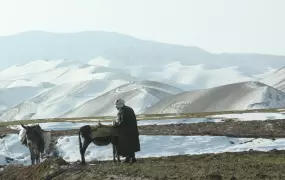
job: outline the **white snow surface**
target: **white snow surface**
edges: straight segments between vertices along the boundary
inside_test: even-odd
[[[43,82],[48,82],[53,84],[58,85],[75,82],[95,79],[106,80],[127,80],[129,81],[138,79],[132,76],[119,69],[114,69],[102,66],[90,64],[86,64],[86,63],[68,60],[36,60],[23,65],[16,65],[0,71],[0,81],[11,81],[22,80],[29,81],[30,84],[39,84]]]
[[[109,67],[109,66],[111,62],[110,61],[106,59],[101,56],[99,57],[98,57],[89,61],[88,64],[96,66],[100,66]]]
[[[238,67],[234,66],[230,67],[214,69],[210,69],[206,68],[204,64],[199,64],[190,66],[184,65],[179,61],[175,61],[174,63],[168,64],[164,66],[162,72],[156,72],[153,79],[159,81],[162,79],[165,79],[176,84],[180,84],[181,86],[186,85],[191,85],[199,89],[206,88],[210,88],[227,84],[236,83],[246,81],[251,81],[256,80],[256,78],[246,75],[239,71]]]
[[[251,121],[255,120],[259,121],[268,120],[272,120],[285,119],[285,114],[283,113],[263,113],[260,112],[256,113],[251,113],[233,114],[229,114],[215,115],[209,116],[207,117],[216,118],[228,118],[232,119],[232,118],[236,119],[240,121]]]
[[[257,138],[259,139],[249,138],[232,138],[221,136],[140,136],[142,151],[136,154],[139,157],[151,157],[187,154],[219,153],[224,152],[230,152],[247,151],[250,149],[264,151],[275,149],[284,149],[285,138],[276,139],[276,140]],[[242,121],[253,120],[260,120],[271,119],[271,120],[283,118],[284,114],[280,113],[256,113],[234,114],[228,114],[209,117],[215,119],[203,118],[177,119],[159,120],[150,120],[138,121],[138,126],[154,124],[160,125],[165,124],[191,123],[208,122],[221,122],[222,118],[237,118]],[[21,133],[18,134],[11,134],[1,139],[0,140],[0,164],[7,164],[6,158],[12,158],[15,160],[9,163],[20,164],[30,164],[29,152],[27,147],[21,145],[19,138]],[[67,161],[73,162],[80,159],[79,153],[78,136],[63,136],[58,141],[57,146],[62,157]],[[92,144],[88,148],[86,154],[87,161],[96,160],[108,160],[112,158],[112,154],[111,145],[99,147]],[[75,129],[87,124],[94,125],[99,122],[82,123],[62,122],[54,122],[52,123],[40,123],[40,125],[45,131],[54,130],[58,130]],[[22,130],[21,126],[14,126],[11,128]],[[109,124],[112,122],[102,122],[102,124]],[[234,144],[230,143],[231,140]]]
[[[121,98],[125,100],[125,104],[132,107],[137,114],[143,113],[145,109],[151,106],[160,100],[166,97],[183,92],[183,90],[164,84],[158,82],[150,81],[134,81],[127,84],[125,84],[103,94],[88,101],[82,105],[66,113],[61,115],[60,117],[77,117],[96,116],[117,115],[117,111],[115,107],[114,108],[114,103],[116,99]]]
[[[18,134],[10,134],[0,140],[0,162],[2,165],[7,164],[8,164],[5,158],[11,158],[15,159],[10,163],[15,164],[27,164],[27,166],[30,162],[30,154],[29,149],[21,144]]]
[[[141,147],[141,151],[135,154],[138,157],[143,157],[141,158],[152,157],[169,156],[176,155],[214,153],[247,151],[251,149],[255,150],[266,151],[274,149],[285,149],[284,142],[285,144],[285,138],[275,140],[265,139],[260,138],[256,139],[252,138],[232,138],[221,136],[145,136],[141,135],[140,138]],[[59,149],[60,155],[67,161],[72,162],[76,161],[80,159],[78,140],[78,136],[66,136],[59,139],[57,146]],[[98,147],[93,144],[90,144],[86,152],[86,157],[85,155],[87,161],[96,160],[112,160],[112,152],[111,145]],[[235,142],[231,145],[230,141]]]
[[[111,81],[103,80],[89,80],[91,81],[86,81],[70,83],[59,85],[44,92],[32,98],[9,109],[3,113],[1,117],[2,121],[18,120],[25,119],[30,119],[53,118],[59,116],[63,114],[68,111],[72,110],[81,105],[89,100],[102,94],[118,86],[126,83],[125,81],[119,80],[109,80]]]
[[[36,87],[32,86],[22,86],[20,87],[2,88],[0,88],[0,110],[5,110],[12,107],[29,99],[44,92],[50,88],[41,87],[41,86]]]
[[[180,88],[185,88],[185,90],[209,88],[226,84],[233,83],[258,80],[263,74],[251,76],[246,74],[238,66],[232,66],[221,68],[214,68],[210,69],[203,64],[189,65],[184,65],[179,61],[175,61],[169,64],[163,64],[159,67],[144,64],[136,67],[126,66],[126,68],[118,69],[110,67],[111,61],[100,56],[91,60],[87,63],[76,61],[60,59],[54,60],[40,60],[32,61],[26,64],[20,65],[15,65],[0,71],[0,87],[13,86],[21,86],[24,84],[30,86],[36,86],[42,82],[47,82],[58,85],[73,82],[95,79],[102,79],[109,80],[115,79],[132,81],[133,80],[152,80],[174,85]],[[13,85],[10,83],[16,83]]]
[[[265,77],[262,80],[261,78],[261,82],[265,83],[266,84],[270,85],[285,92],[285,67],[279,69],[278,70],[273,72],[269,74]]]
[[[133,107],[136,113],[142,113],[151,111],[158,112],[173,112],[178,113],[182,111],[193,112],[191,111],[223,110],[236,110],[260,108],[276,108],[284,107],[284,95],[271,87],[260,86],[254,81],[263,77],[270,72],[266,72],[258,75],[249,75],[237,66],[232,66],[220,68],[210,68],[203,64],[189,65],[185,65],[178,61],[156,67],[144,64],[136,67],[126,66],[124,68],[118,69],[110,66],[111,61],[101,56],[91,60],[87,63],[76,61],[60,59],[56,60],[38,60],[20,65],[15,65],[0,71],[0,115],[1,121],[9,121],[13,120],[47,118],[62,117],[94,116],[107,115],[116,115],[116,110],[111,103],[117,98],[124,98],[129,106]],[[238,91],[232,88],[230,93],[220,91],[221,95],[214,98],[215,100],[206,95],[210,90],[204,88],[210,88],[215,87],[220,88],[227,84],[230,86],[234,85],[228,83],[244,83],[247,87]],[[159,102],[168,101],[171,95],[178,95],[172,97],[178,102],[170,104],[166,109],[156,111]],[[184,98],[181,91],[195,89],[196,91],[191,98]],[[283,71],[281,69],[275,77],[282,76]],[[189,104],[193,104],[193,108],[187,108]],[[267,71],[272,72],[272,68],[269,67]],[[181,94],[182,100],[178,98]],[[249,81],[253,83],[245,83]],[[214,95],[212,91],[210,94]],[[155,80],[160,82],[151,81]]]

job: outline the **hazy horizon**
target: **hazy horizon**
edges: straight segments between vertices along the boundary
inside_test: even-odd
[[[157,0],[153,1],[147,0],[142,1],[122,0],[118,1],[110,0],[86,0],[82,1],[70,0],[64,0],[60,1],[52,0],[28,0],[24,1],[16,0],[0,1],[0,17],[1,23],[0,36],[10,35],[31,30],[35,30],[64,33],[87,31],[101,31],[114,32],[131,36],[141,39],[165,43],[199,47],[211,53],[250,53],[280,55],[285,55],[285,37],[284,33],[285,27],[282,22],[285,12],[281,9],[285,6],[285,1],[253,0],[249,1],[245,0],[234,1],[222,0],[204,0],[196,1],[192,0],[168,1]]]

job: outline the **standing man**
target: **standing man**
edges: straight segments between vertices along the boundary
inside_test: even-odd
[[[136,152],[140,151],[140,147],[139,134],[137,124],[136,116],[132,108],[128,106],[125,105],[125,101],[123,99],[119,99],[115,101],[115,106],[118,111],[117,117],[117,121],[115,125],[118,129],[119,136],[118,139],[118,154],[121,156],[126,157],[125,162],[126,163],[132,162],[130,163],[136,162],[135,153]]]

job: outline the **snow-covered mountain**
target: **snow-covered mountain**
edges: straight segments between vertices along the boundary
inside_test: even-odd
[[[4,36],[0,37],[0,46],[1,52],[0,56],[1,62],[0,66],[4,68],[12,65],[26,63],[40,59],[66,59],[87,62],[95,58],[101,57],[110,60],[109,67],[118,67],[122,68],[129,67],[146,66],[150,65],[154,66],[160,66],[172,63],[174,61],[179,61],[185,65],[192,65],[203,64],[208,68],[214,69],[235,66],[242,68],[244,72],[251,74],[259,74],[269,67],[278,68],[284,66],[285,56],[278,56],[258,54],[231,54],[227,53],[219,54],[212,54],[198,47],[177,45],[142,40],[126,35],[111,32],[93,31],[86,31],[75,33],[54,33],[39,31],[29,31],[9,36]],[[253,62],[257,62],[252,66]]]
[[[59,85],[68,83],[85,81],[90,80],[112,80],[135,81],[146,80],[157,81],[181,88],[187,90],[209,88],[232,83],[257,80],[260,77],[255,77],[255,75],[249,75],[243,72],[240,67],[230,67],[214,69],[211,69],[202,64],[192,65],[194,66],[185,65],[178,61],[156,67],[151,65],[128,68],[120,68],[122,69],[108,67],[110,60],[104,59],[102,56],[89,61],[88,63],[78,61],[66,60],[39,60],[20,65],[15,65],[0,71],[0,88],[18,87],[25,86],[34,86],[32,87],[42,86],[51,87],[55,85]]]
[[[151,81],[139,81],[135,82],[132,82],[118,87],[95,98],[90,100],[82,105],[62,115],[61,117],[73,117],[92,116],[115,115],[118,113],[114,106],[114,103],[117,98],[122,98],[127,102],[125,103],[129,105],[133,108],[136,113],[143,113],[144,109],[151,106],[160,100],[172,95],[177,94],[183,92],[183,90],[162,83]]]
[[[36,119],[50,117],[48,118],[61,117],[74,117],[98,115],[116,115],[116,110],[113,104],[117,97],[124,98],[127,103],[130,103],[136,112],[141,112],[145,107],[150,106],[160,100],[170,95],[183,92],[183,90],[162,83],[151,81],[140,81],[128,83],[114,80],[112,81],[95,80],[91,81],[88,81],[76,83],[70,83],[57,86],[33,98],[5,111],[1,117],[2,121],[18,120],[25,119]]]
[[[190,112],[193,111],[239,109],[262,107],[273,107],[282,106],[283,94],[278,91],[276,98],[265,98],[264,91],[273,96],[276,90],[271,87],[249,82],[258,81],[284,91],[284,69],[276,70],[285,65],[285,57],[257,54],[213,54],[196,47],[182,46],[141,40],[128,36],[115,33],[103,32],[86,32],[62,34],[37,31],[32,31],[10,36],[0,37],[1,59],[0,67],[8,67],[0,69],[0,115],[2,120],[24,119],[103,115],[113,115],[116,111],[113,106],[113,101],[119,97],[124,98],[130,106],[134,107],[136,113],[143,113],[147,108],[149,112],[173,111],[166,104],[158,105],[165,100],[182,96],[180,101],[187,101],[189,108],[182,108]],[[214,102],[219,102],[219,106],[210,105]],[[187,91],[187,96],[183,97],[183,91]],[[159,109],[165,105],[166,110]],[[215,88],[222,91],[217,92]],[[255,88],[251,88],[253,83]],[[282,100],[277,102],[278,98]]]
[[[2,87],[0,91],[0,113],[2,121],[43,118],[85,116],[113,115],[117,112],[113,107],[113,102],[116,98],[120,97],[125,99],[129,105],[133,107],[137,113],[144,113],[144,110],[159,102],[172,95],[180,93],[186,90],[211,88],[215,87],[219,88],[227,84],[258,80],[270,73],[268,72],[251,76],[243,73],[239,67],[233,67],[214,69],[208,69],[203,65],[187,66],[177,62],[159,67],[147,68],[137,67],[137,69],[118,69],[108,67],[110,61],[100,57],[92,60],[87,63],[77,61],[65,60],[40,60],[34,61],[21,65],[16,65],[0,71],[0,80]],[[253,103],[246,102],[253,101],[252,95],[247,96],[247,91],[241,91],[235,95],[235,91],[231,90],[231,94],[224,94],[224,96],[215,96],[222,105],[208,108],[207,105],[212,103],[212,98],[199,98],[206,104],[196,105],[186,111],[201,110],[225,110],[229,108],[236,109],[243,109]],[[227,105],[223,98],[229,96],[232,98],[243,97],[248,101],[232,102],[232,105]],[[271,103],[271,100],[266,101],[269,105],[263,107],[273,107],[269,104],[276,103],[273,98]],[[182,98],[184,100],[195,103],[196,99]],[[198,90],[196,94],[207,90]],[[148,78],[148,82],[143,80]],[[256,100],[258,103],[263,102]],[[141,72],[137,70],[141,68]],[[256,93],[260,91],[255,90]]]
[[[94,65],[94,62],[89,63],[85,63],[77,61],[65,60],[38,60],[34,61],[21,65],[15,65],[1,71],[0,72],[0,81],[2,85],[7,87],[16,86],[36,86],[42,83],[49,83],[59,85],[66,83],[83,81],[95,79],[106,80],[119,80],[123,79],[128,81],[137,80],[138,78],[133,77],[129,74],[124,72],[123,70],[106,67],[102,66]]]
[[[163,66],[160,71],[150,72],[146,74],[147,70],[141,71],[145,73],[141,76],[149,79],[166,83],[188,90],[197,89],[209,88],[227,84],[248,81],[253,81],[259,78],[244,73],[239,67],[231,67],[212,69],[208,68],[203,64],[199,64],[191,66],[184,65],[180,62],[177,61]]]
[[[177,113],[200,112],[215,111],[236,110],[240,110],[262,108],[276,108],[285,107],[285,93],[272,87],[266,85],[262,83],[253,81],[248,81],[250,82],[235,83],[212,88],[185,92],[165,98],[161,100],[157,103],[147,109],[146,109],[145,113]]]
[[[150,80],[163,82],[184,89],[189,90],[206,88],[245,81],[252,81],[256,80],[269,69],[278,69],[285,65],[285,56],[278,56],[259,54],[231,54],[227,53],[217,54],[212,54],[198,47],[177,45],[148,41],[142,40],[129,36],[117,33],[97,31],[87,31],[75,33],[54,33],[39,31],[29,31],[9,36],[0,36],[1,60],[0,67],[8,67],[0,72],[0,88],[11,84],[11,86],[24,85],[33,86],[43,82],[49,82],[57,85],[77,81],[82,81],[96,79],[122,79],[130,81],[137,80]],[[253,67],[252,62],[258,62]]]
[[[59,116],[62,114],[79,106],[85,102],[106,92],[120,85],[127,83],[127,81],[119,80],[91,80],[87,81],[82,81],[71,83],[62,84],[48,90],[38,95],[31,98],[27,98],[28,100],[21,102],[15,106],[5,111],[0,118],[4,121],[13,120],[28,119],[33,118],[33,119],[50,117],[50,118]],[[14,97],[10,97],[11,99]],[[20,95],[21,93],[17,94]]]
[[[25,86],[6,88],[0,88],[0,113],[1,115],[1,111],[5,110],[25,101],[37,95],[42,93],[47,90],[50,89],[50,86],[46,87],[47,86],[43,86],[39,85],[41,86]]]
[[[285,67],[284,67],[282,68],[281,68],[274,72],[268,75],[268,76],[261,80],[261,82],[265,83],[266,84],[270,85],[276,88],[277,89],[281,90],[285,92]]]

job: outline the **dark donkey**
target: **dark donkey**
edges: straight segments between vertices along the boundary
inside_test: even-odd
[[[49,143],[51,138],[50,132],[47,132],[43,131],[39,125],[27,126],[26,126],[22,124],[21,125],[23,128],[20,132],[19,136],[22,143],[23,144],[29,148],[30,152],[31,160],[31,164],[34,165],[36,160],[36,164],[39,164],[40,162],[41,152],[42,154]]]
[[[117,149],[118,137],[117,130],[115,127],[111,126],[103,125],[99,122],[97,126],[93,127],[89,125],[87,125],[80,127],[78,137],[79,135],[79,142],[81,158],[81,162],[82,164],[86,164],[85,159],[85,152],[91,142],[98,146],[105,146],[111,144],[112,144],[113,152],[113,162],[116,163],[116,157],[119,163],[120,162],[120,158]],[[85,139],[83,141],[83,145],[82,147],[81,136]]]

